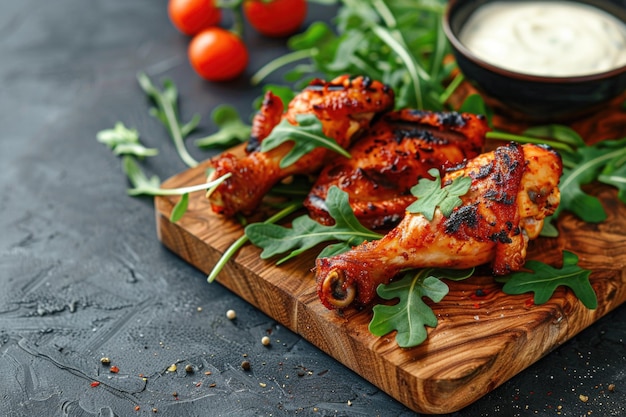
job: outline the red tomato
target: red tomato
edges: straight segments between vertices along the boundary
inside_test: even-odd
[[[189,45],[188,52],[188,56],[191,64],[195,71],[202,77],[210,81],[223,81],[233,79],[242,73],[246,68],[248,61],[248,52],[246,47],[241,38],[229,31],[218,27],[212,27],[202,31],[193,38]]]
[[[271,37],[281,37],[290,35],[296,32],[302,24],[306,16],[307,8],[306,0],[274,0],[270,1],[256,0],[246,0],[243,5],[244,14],[252,27],[262,34]]]
[[[221,20],[221,9],[215,6],[215,0],[169,0],[168,7],[168,11],[170,19],[175,27],[183,33],[191,36],[197,34],[202,30],[209,27],[218,25]]]

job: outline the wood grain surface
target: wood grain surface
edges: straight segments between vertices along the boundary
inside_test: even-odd
[[[491,277],[476,277],[460,282],[448,282],[450,293],[432,308],[440,321],[436,329],[429,329],[428,339],[420,346],[408,349],[398,348],[393,333],[381,338],[370,335],[367,327],[372,314],[370,309],[349,309],[341,315],[322,306],[317,297],[313,272],[315,252],[278,266],[259,258],[260,249],[245,245],[218,275],[217,281],[293,331],[297,333],[404,404],[418,412],[436,414],[453,412],[471,403],[533,363],[626,300],[626,206],[617,201],[615,189],[595,185],[592,192],[601,198],[608,213],[608,220],[601,224],[587,224],[567,214],[559,220],[560,237],[551,239],[543,238],[531,242],[528,257],[558,266],[564,249],[577,253],[580,267],[592,270],[591,281],[600,303],[596,311],[585,308],[569,290],[559,288],[550,301],[542,305],[530,304],[531,294],[515,296],[505,295]],[[188,213],[177,223],[169,222],[169,216],[178,197],[157,197],[155,201],[158,236],[163,244],[208,275],[221,255],[243,232],[239,223],[214,215],[201,192],[190,196]],[[163,184],[164,189],[203,183],[206,163],[171,178]],[[474,295],[479,288],[487,295],[478,298]]]

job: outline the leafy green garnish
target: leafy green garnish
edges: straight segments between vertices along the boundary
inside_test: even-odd
[[[290,166],[303,156],[318,147],[324,147],[340,154],[347,158],[351,157],[350,153],[337,144],[335,140],[326,136],[322,130],[322,125],[315,115],[311,114],[300,114],[296,115],[297,125],[292,125],[288,120],[283,119],[261,143],[261,151],[266,152],[277,147],[286,142],[290,141],[294,142],[294,147],[280,160],[280,167],[283,168]]]
[[[399,346],[406,348],[420,345],[427,337],[427,332],[424,326],[437,327],[438,321],[430,306],[425,303],[423,298],[427,297],[437,304],[449,293],[449,287],[440,279],[450,278],[456,281],[468,278],[473,274],[474,269],[462,270],[454,270],[434,268],[427,268],[419,270],[406,272],[402,278],[387,285],[382,284],[377,287],[377,294],[384,299],[388,300],[399,299],[398,303],[391,305],[377,305],[373,307],[373,317],[369,325],[369,330],[373,335],[382,336],[396,330],[396,341]]]
[[[183,161],[190,167],[195,167],[198,163],[188,152],[184,143],[184,138],[190,134],[197,126],[200,120],[200,116],[195,114],[189,122],[183,124],[179,121],[178,106],[178,90],[172,81],[168,79],[164,80],[163,85],[163,90],[161,91],[153,85],[149,77],[144,72],[137,75],[138,82],[143,90],[154,103],[156,105],[150,111],[167,129],[174,143],[176,150]]]
[[[170,215],[170,222],[176,222],[182,218],[184,214],[187,210],[189,201],[189,193],[184,193],[174,207]]]
[[[277,263],[282,263],[324,242],[334,241],[345,242],[343,248],[348,248],[368,240],[379,239],[383,236],[362,226],[356,218],[348,202],[348,194],[333,185],[329,190],[326,202],[329,214],[335,219],[335,226],[324,226],[312,219],[306,214],[293,219],[292,227],[286,227],[274,224],[268,224],[256,223],[248,225],[245,229],[246,235],[255,246],[262,248],[261,259],[267,259],[277,255],[288,253],[288,255],[280,259]],[[337,247],[333,250],[336,254]],[[320,256],[325,256],[323,252]]]
[[[199,147],[209,148],[212,147],[226,147],[241,143],[249,139],[251,129],[250,125],[245,124],[241,119],[236,109],[230,105],[223,104],[218,106],[212,111],[211,116],[214,123],[218,126],[219,130],[215,133],[200,139],[196,139],[194,143]]]
[[[207,278],[208,283],[213,282],[226,264],[235,254],[239,249],[249,241],[248,237],[245,233],[231,244],[216,263]],[[286,206],[280,211],[261,223],[266,225],[275,223],[288,216],[298,209],[302,207],[301,203],[297,202]]]
[[[134,158],[125,155],[122,162],[123,169],[134,188],[128,189],[128,194],[134,196],[142,195],[159,196],[182,195],[188,193],[201,191],[210,192],[233,174],[228,173],[214,180],[204,183],[191,186],[176,188],[160,188],[160,180],[157,176],[147,177],[138,165]]]
[[[559,286],[566,286],[572,289],[577,298],[589,309],[597,309],[597,300],[596,295],[589,281],[591,271],[580,268],[577,264],[579,257],[568,251],[563,251],[563,267],[558,269],[538,261],[530,260],[526,262],[525,267],[533,272],[519,271],[496,280],[500,282],[504,282],[503,293],[515,295],[530,292],[534,292],[534,303],[539,305],[548,301]]]
[[[583,190],[582,186],[589,184],[603,175],[602,179],[607,183],[616,186],[626,181],[622,168],[626,154],[626,138],[619,140],[607,140],[599,142],[591,146],[579,147],[574,154],[563,154],[564,164],[564,171],[559,186],[561,193],[561,202],[554,215],[555,217],[564,210],[570,211],[586,222],[595,223],[604,221],[607,216],[603,206],[598,198],[589,194]]]
[[[287,66],[292,68],[285,75],[286,80],[294,83],[303,82],[321,73],[328,79],[344,74],[364,74],[387,83],[396,93],[396,107],[426,108],[436,110],[443,109],[445,100],[450,95],[445,93],[451,68],[443,66],[443,57],[451,50],[442,29],[442,18],[446,2],[442,0],[422,1],[388,1],[377,0],[369,1],[343,0],[335,21],[335,29],[322,22],[315,22],[303,33],[295,35],[288,40],[288,47],[293,51],[268,63],[253,76],[252,83],[257,84],[280,68]]]
[[[142,158],[148,156],[154,156],[158,154],[158,149],[147,148],[139,142],[139,132],[135,129],[129,129],[121,122],[117,122],[113,129],[107,129],[97,132],[97,141],[106,145],[112,150],[115,155],[133,155]]]
[[[598,178],[600,182],[614,186],[618,189],[618,198],[624,203],[626,203],[626,152],[624,155],[609,162],[602,171]]]
[[[441,186],[441,176],[437,169],[432,168],[428,172],[435,179],[421,178],[417,184],[411,188],[411,193],[418,199],[406,208],[407,211],[413,213],[422,213],[430,222],[433,218],[436,209],[438,206],[445,217],[449,217],[453,209],[461,205],[462,201],[459,197],[467,193],[471,185],[471,178],[467,177],[457,177],[449,184],[444,187]]]

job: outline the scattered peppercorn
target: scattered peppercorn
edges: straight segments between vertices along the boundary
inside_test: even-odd
[[[111,362],[109,358],[107,357],[102,357],[100,360],[100,362],[104,365],[109,365]]]
[[[615,384],[612,383],[608,385],[608,390],[611,392],[615,391]]]
[[[271,341],[269,337],[268,336],[264,336],[263,338],[262,336],[261,343],[265,346],[266,346],[270,345]]]
[[[155,413],[159,412],[158,411],[157,408],[152,408],[152,412]]]
[[[241,366],[243,370],[248,371],[251,369],[251,365],[249,361],[246,360],[241,363]]]
[[[233,309],[226,311],[226,317],[231,320],[234,320],[236,318],[236,314],[235,310],[231,310]]]
[[[187,364],[185,367],[185,371],[188,373],[193,373],[194,371],[194,369],[192,365],[191,364]]]

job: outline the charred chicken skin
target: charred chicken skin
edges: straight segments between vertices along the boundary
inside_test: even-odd
[[[255,210],[264,196],[278,181],[295,174],[309,174],[317,172],[328,160],[332,151],[324,148],[316,148],[288,167],[280,168],[279,162],[293,147],[293,142],[287,142],[267,152],[261,152],[260,147],[261,143],[282,120],[287,119],[292,125],[297,125],[296,115],[305,114],[313,114],[320,120],[324,134],[333,139],[343,148],[348,148],[354,137],[368,127],[374,115],[388,110],[394,106],[394,91],[384,84],[365,77],[351,78],[347,76],[342,76],[328,82],[316,79],[290,102],[285,113],[281,100],[270,92],[266,94],[262,107],[253,120],[251,136],[245,157],[239,158],[231,153],[224,153],[212,160],[211,165],[214,170],[209,179],[215,179],[229,173],[233,174],[208,196],[213,211],[230,217],[238,213],[249,214]]]
[[[304,203],[312,218],[325,225],[333,225],[334,221],[327,211],[325,200],[330,186],[336,186],[349,194],[349,201],[355,215],[363,225],[372,229],[388,229],[396,225],[404,216],[405,208],[415,200],[409,190],[423,177],[431,178],[427,171],[432,168],[445,169],[478,155],[483,150],[488,124],[484,117],[466,113],[440,113],[408,109],[386,113],[363,134],[349,149],[352,158],[336,157],[323,169]]]
[[[473,179],[469,191],[461,197],[462,203],[446,218],[438,208],[431,222],[423,214],[407,212],[401,223],[380,240],[364,243],[345,253],[316,260],[316,277],[318,294],[323,304],[330,309],[348,307],[353,301],[364,306],[374,298],[376,287],[381,283],[387,283],[403,269],[433,267],[462,269],[490,263],[494,275],[502,275],[519,269],[524,265],[528,241],[537,237],[543,225],[543,219],[553,213],[561,200],[558,185],[563,166],[558,154],[547,147],[511,143],[479,156],[469,161],[462,167],[448,172],[442,179],[443,186],[459,176],[467,176]]]

